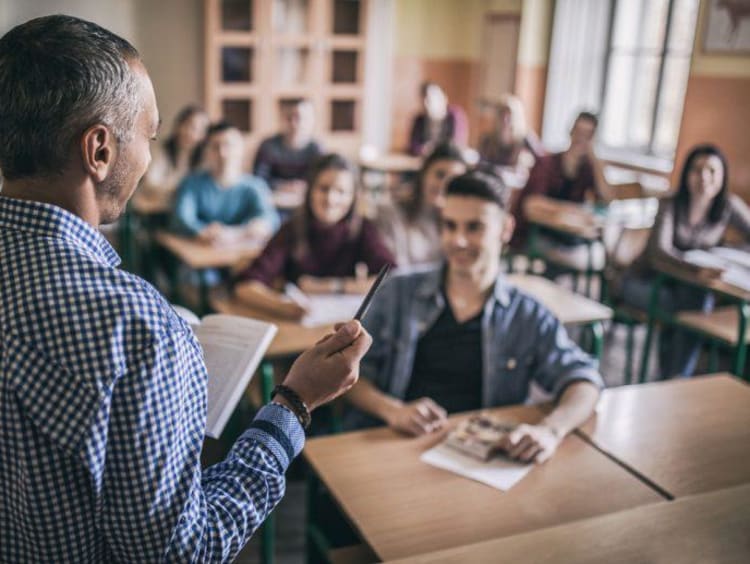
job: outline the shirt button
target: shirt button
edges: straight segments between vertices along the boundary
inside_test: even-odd
[[[517,366],[517,362],[515,358],[511,358],[506,362],[508,363],[506,365],[507,369],[512,370]]]

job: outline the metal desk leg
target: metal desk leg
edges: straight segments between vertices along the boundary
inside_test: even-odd
[[[646,380],[651,346],[653,339],[653,333],[658,305],[658,300],[661,286],[663,279],[663,275],[658,275],[652,289],[649,304],[647,328],[647,332],[643,348],[639,378],[639,383],[644,383]]]
[[[738,326],[738,340],[735,353],[734,366],[734,374],[739,378],[743,378],[747,351],[746,332],[747,331],[748,317],[750,317],[750,306],[747,302],[743,301],[738,306],[739,321]]]
[[[602,322],[600,321],[591,324],[590,328],[592,336],[592,353],[597,360],[601,361],[603,351],[604,339],[604,331]]]

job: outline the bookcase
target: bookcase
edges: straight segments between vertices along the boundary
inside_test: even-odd
[[[349,156],[355,156],[361,143],[364,80],[369,0],[205,0],[205,97],[207,109],[214,120],[223,117],[240,128],[246,135],[249,154],[253,154],[261,139],[278,131],[279,104],[284,100],[302,97],[308,98],[315,108],[316,120],[315,136],[330,150],[337,150]]]

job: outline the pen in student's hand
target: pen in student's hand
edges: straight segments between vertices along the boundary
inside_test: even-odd
[[[390,269],[390,264],[385,264],[381,269],[376,279],[372,285],[355,315],[353,320],[361,321],[367,312],[376,292],[386,277]]]

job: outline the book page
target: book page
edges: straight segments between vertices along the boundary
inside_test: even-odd
[[[495,456],[485,462],[464,454],[444,443],[441,443],[421,455],[420,460],[428,464],[485,484],[502,491],[507,491],[530,472],[535,465],[515,462],[503,456]]]
[[[308,296],[310,311],[302,320],[302,325],[308,327],[314,327],[334,324],[335,323],[348,321],[354,317],[364,297],[363,295],[338,294],[320,294]]]
[[[210,315],[205,317],[200,325],[193,329],[203,349],[205,362],[208,372],[207,397],[208,407],[206,427],[206,435],[213,438],[218,438],[247,386],[252,375],[261,361],[277,330],[275,325],[237,316],[225,315]]]

